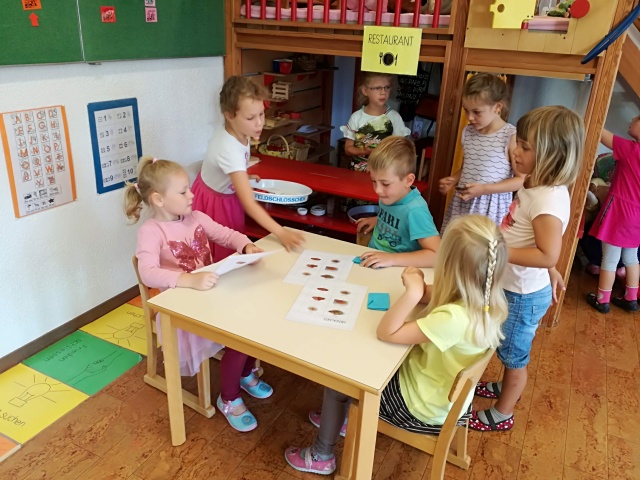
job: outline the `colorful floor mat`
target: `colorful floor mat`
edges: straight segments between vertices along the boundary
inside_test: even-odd
[[[81,331],[77,331],[24,361],[24,364],[44,374],[68,385],[88,395],[92,395],[96,393],[142,360],[142,356],[129,350],[125,349]]]

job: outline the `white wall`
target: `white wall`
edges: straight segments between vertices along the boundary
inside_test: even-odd
[[[0,149],[0,319],[3,327],[0,337],[0,358],[136,284],[130,260],[134,251],[137,226],[127,226],[122,209],[122,189],[100,195],[96,191],[87,108],[90,102],[136,97],[138,102],[143,153],[174,160],[186,165],[202,159],[215,122],[219,121],[217,94],[223,80],[222,58],[207,58],[116,62],[99,65],[81,64],[0,68],[0,113],[53,105],[65,105],[75,172],[77,198],[75,202],[19,219],[14,218],[4,152]]]

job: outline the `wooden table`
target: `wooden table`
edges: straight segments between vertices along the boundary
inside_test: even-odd
[[[283,251],[262,259],[258,264],[224,274],[214,288],[205,292],[181,288],[169,289],[148,301],[154,309],[160,312],[172,440],[174,447],[186,441],[177,347],[177,327],[192,332],[344,393],[359,400],[352,478],[370,480],[372,472],[381,392],[410,350],[407,346],[384,343],[376,338],[375,330],[384,312],[367,310],[365,299],[353,331],[345,331],[284,320],[284,318],[303,287],[282,282],[299,255]],[[354,264],[347,282],[368,286],[368,292],[389,292],[393,303],[404,291],[400,277],[403,268],[367,269]],[[305,232],[305,249],[357,256],[368,249],[361,246]],[[266,251],[282,248],[274,236],[270,235],[257,242]],[[425,270],[427,280],[431,282],[431,270]],[[267,368],[264,379],[270,378]]]

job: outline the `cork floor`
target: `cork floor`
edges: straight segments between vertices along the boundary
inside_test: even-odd
[[[447,479],[565,479],[569,480],[640,479],[640,369],[639,358],[640,314],[629,314],[614,308],[608,316],[599,314],[586,305],[583,294],[595,288],[596,280],[574,268],[559,327],[552,329],[539,329],[533,348],[529,384],[517,408],[514,430],[502,433],[469,433],[469,444],[472,466],[467,472],[447,465]],[[177,448],[171,447],[165,395],[142,382],[145,365],[143,361],[36,436],[0,465],[0,478],[13,480],[32,479],[181,479],[229,479],[284,480],[322,478],[314,475],[297,473],[287,466],[282,453],[289,444],[309,444],[316,430],[306,419],[307,411],[318,406],[321,398],[321,387],[265,363],[265,378],[274,386],[275,394],[268,400],[247,402],[260,423],[257,430],[244,434],[232,430],[219,412],[209,420],[185,408],[188,442]],[[417,480],[429,478],[431,457],[379,434],[373,474],[376,480],[390,479]],[[485,380],[499,379],[501,365],[494,359],[485,373]],[[216,369],[212,368],[213,392],[217,391]],[[477,399],[475,405],[482,408],[490,404],[488,400]]]

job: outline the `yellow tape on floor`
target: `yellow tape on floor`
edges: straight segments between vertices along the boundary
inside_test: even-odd
[[[44,375],[22,364],[19,364],[0,375],[0,433],[20,443],[24,443],[89,397],[71,387]]]
[[[81,330],[94,336],[109,342],[139,353],[143,355],[147,355],[146,334],[143,311],[141,308],[127,303],[115,309],[102,317],[87,325],[81,328]]]

